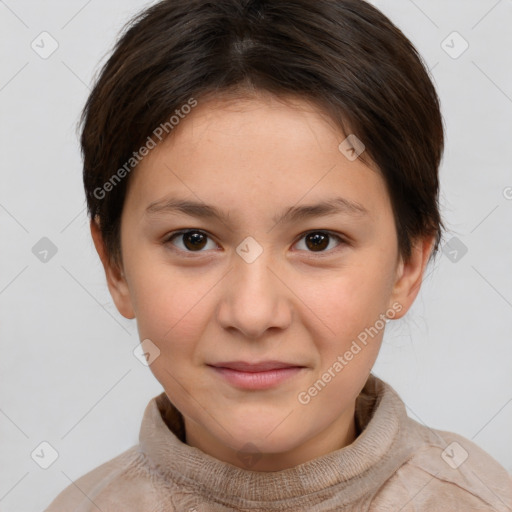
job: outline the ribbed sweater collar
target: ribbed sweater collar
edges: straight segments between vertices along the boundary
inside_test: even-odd
[[[205,501],[215,500],[234,507],[249,503],[270,506],[278,502],[282,505],[304,504],[304,499],[311,499],[311,505],[336,497],[336,505],[343,505],[374,495],[381,486],[411,454],[414,448],[408,442],[408,418],[402,401],[390,385],[371,374],[357,399],[355,417],[361,433],[350,445],[291,468],[274,472],[259,472],[241,468],[219,460],[194,447],[184,444],[183,417],[164,393],[152,399],[145,410],[139,437],[141,450],[145,454],[153,472],[158,473],[158,477],[187,488],[199,498],[204,497]]]

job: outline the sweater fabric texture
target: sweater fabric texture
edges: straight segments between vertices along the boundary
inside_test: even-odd
[[[472,512],[481,511],[512,512],[512,477],[496,460],[470,440],[454,433],[428,428],[408,416],[405,405],[391,386],[371,373],[356,402],[355,420],[358,432],[357,438],[349,445],[291,468],[273,472],[261,472],[250,469],[251,458],[242,461],[246,469],[221,461],[192,446],[187,445],[183,417],[164,392],[151,399],[145,410],[139,436],[139,443],[84,475],[62,491],[47,508],[45,512],[226,512],[230,511],[265,512],[333,512],[348,511],[390,512],[449,511]]]

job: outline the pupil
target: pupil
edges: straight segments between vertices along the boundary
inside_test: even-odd
[[[307,235],[306,242],[307,243],[309,248],[314,250],[317,249],[325,249],[326,246],[327,248],[328,242],[328,236],[324,234],[318,233]],[[308,242],[312,242],[312,247],[309,246]]]
[[[192,232],[184,234],[184,240],[185,246],[189,249],[200,249],[204,247],[206,243],[206,237],[202,233],[196,232]]]

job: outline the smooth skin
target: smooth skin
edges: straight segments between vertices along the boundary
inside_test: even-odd
[[[346,136],[316,106],[297,98],[280,99],[261,92],[233,102],[219,97],[201,102],[160,145],[151,151],[133,172],[122,214],[121,225],[122,269],[109,263],[96,222],[90,222],[93,240],[104,267],[109,290],[120,313],[128,319],[136,318],[140,340],[150,339],[161,352],[149,367],[185,420],[186,443],[224,462],[249,470],[241,452],[254,453],[252,471],[276,471],[289,468],[352,444],[357,435],[354,420],[355,402],[377,358],[385,328],[380,330],[306,405],[297,400],[299,393],[309,390],[362,333],[398,303],[401,308],[394,321],[406,314],[418,294],[434,238],[416,240],[410,261],[400,259],[391,204],[381,174],[358,159],[351,161],[337,148]],[[305,366],[299,373],[272,389],[246,390],[233,387],[207,365],[225,361],[258,362],[273,359]],[[365,207],[367,214],[345,212],[278,222],[272,219],[289,208],[316,204],[339,196]],[[201,218],[174,211],[145,212],[149,205],[172,197],[210,205],[227,214],[225,219]],[[247,237],[252,237],[263,252],[250,264],[236,250]],[[319,249],[307,236],[319,232],[325,242]],[[197,234],[170,236],[183,229],[201,231]]]

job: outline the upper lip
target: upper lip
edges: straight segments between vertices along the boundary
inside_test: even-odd
[[[222,362],[209,365],[212,366],[221,368],[227,368],[239,371],[252,372],[260,372],[273,370],[278,369],[294,367],[302,367],[302,365],[272,360],[274,361],[264,361],[256,363],[251,363],[242,361]]]

